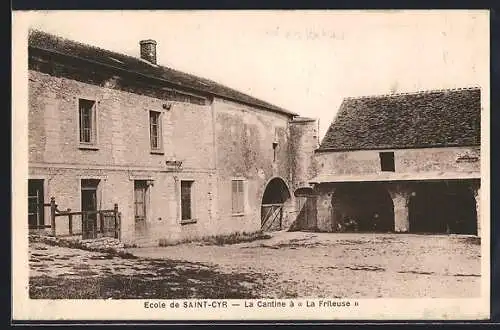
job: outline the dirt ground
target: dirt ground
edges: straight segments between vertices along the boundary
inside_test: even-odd
[[[113,257],[100,253],[50,246],[39,243],[30,243],[30,297],[35,298],[114,298],[121,299],[144,298],[257,298],[325,297],[374,298],[378,297],[399,298],[424,297],[432,298],[478,297],[480,293],[480,246],[477,238],[461,236],[394,234],[361,234],[301,233],[278,232],[269,239],[231,245],[217,246],[193,243],[167,247],[131,249],[127,251],[139,258],[128,259]]]
[[[131,251],[135,255],[146,257],[176,259],[217,265],[220,270],[228,274],[246,272],[265,274],[260,296],[277,298],[292,297],[354,297],[373,298],[380,297],[399,298],[426,297],[430,298],[473,297],[480,295],[480,245],[471,237],[399,234],[340,234],[324,233],[283,232],[276,233],[272,239],[225,246],[203,246],[192,244],[161,248],[135,249]]]

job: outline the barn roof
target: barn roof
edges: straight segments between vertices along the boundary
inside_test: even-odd
[[[480,88],[471,88],[440,90],[434,90],[412,93],[371,96],[344,99],[336,117],[329,128],[322,141],[318,151],[334,151],[411,148],[434,147],[469,146],[480,145],[480,115],[481,111]]]
[[[167,82],[181,89],[185,88],[206,94],[250,105],[291,116],[296,116],[296,114],[277,106],[238,91],[218,83],[214,81],[183,72],[167,67],[150,63],[142,59],[111,51],[63,38],[38,30],[31,30],[29,36],[29,48],[85,60],[90,62],[125,71],[145,75],[151,78]]]

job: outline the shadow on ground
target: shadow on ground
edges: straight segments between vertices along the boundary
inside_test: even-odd
[[[80,267],[74,266],[71,273],[64,273],[57,276],[38,276],[30,277],[30,298],[35,299],[143,299],[149,298],[168,299],[210,298],[215,299],[231,299],[254,298],[254,294],[257,284],[255,280],[261,274],[224,274],[217,271],[213,268],[200,263],[195,263],[166,260],[152,260],[138,259],[134,261],[141,264],[133,275],[126,275],[114,273],[109,270],[104,270],[100,274],[86,267]]]

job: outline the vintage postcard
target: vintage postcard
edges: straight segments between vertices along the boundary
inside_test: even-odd
[[[13,13],[13,138],[12,299],[14,320],[468,320],[488,319],[490,295],[489,96],[489,12],[484,10],[424,11],[37,11]]]

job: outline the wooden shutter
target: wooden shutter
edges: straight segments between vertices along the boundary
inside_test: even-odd
[[[187,220],[191,219],[191,193],[192,181],[181,181],[181,220]]]
[[[244,211],[244,191],[243,180],[233,180],[232,183],[232,211],[234,214],[243,213]]]

